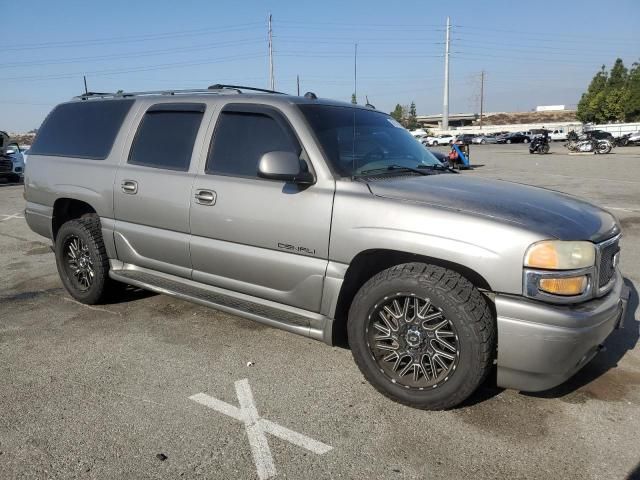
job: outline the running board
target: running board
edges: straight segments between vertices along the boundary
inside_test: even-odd
[[[261,299],[247,295],[203,284],[179,277],[154,271],[112,260],[109,275],[114,280],[159,293],[165,294],[253,320],[273,327],[332,344],[332,320],[323,315]]]

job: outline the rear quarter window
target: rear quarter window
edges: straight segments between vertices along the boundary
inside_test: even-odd
[[[83,101],[64,104],[57,106],[48,116],[39,131],[30,152],[31,155],[44,155],[74,157],[101,160],[106,158],[109,154],[125,117],[133,104],[135,100],[111,100],[107,101]]]

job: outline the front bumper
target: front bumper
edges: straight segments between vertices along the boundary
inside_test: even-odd
[[[553,305],[514,296],[496,295],[495,302],[497,314],[498,343],[497,376],[498,386],[526,391],[539,391],[549,389],[563,383],[593,358],[598,351],[601,344],[615,328],[621,328],[630,291],[624,284],[621,274],[616,271],[616,281],[612,290],[604,297],[576,305]]]

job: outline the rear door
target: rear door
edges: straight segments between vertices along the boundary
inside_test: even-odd
[[[199,153],[199,149],[193,147],[201,144],[201,129],[206,105],[199,103],[160,103],[151,106],[143,113],[129,151],[128,157],[120,166],[117,172],[114,189],[115,224],[115,241],[119,259],[127,263],[188,278],[191,274],[191,264],[189,250],[189,214],[191,190],[195,175],[197,161],[192,161]]]
[[[311,311],[319,311],[324,276],[327,265],[331,215],[335,182],[319,178],[314,185],[303,187],[281,181],[257,178],[258,163],[262,154],[270,151],[283,150],[294,152],[313,173],[313,167],[295,131],[282,113],[274,108],[248,104],[227,104],[219,114],[206,162],[196,177],[191,202],[191,254],[194,280]]]

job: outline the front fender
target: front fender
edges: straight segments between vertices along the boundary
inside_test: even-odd
[[[522,295],[522,271],[524,254],[529,245],[541,239],[540,235],[526,230],[516,225],[455,210],[378,197],[368,194],[356,186],[336,191],[330,246],[330,261],[348,265],[358,253],[368,250],[384,249],[431,257],[465,266],[486,279],[492,291]]]

